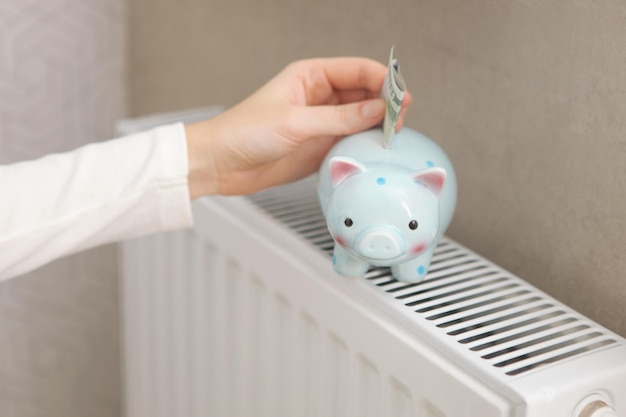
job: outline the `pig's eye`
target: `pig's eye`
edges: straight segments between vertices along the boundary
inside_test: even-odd
[[[351,218],[346,218],[344,221],[345,226],[347,227],[351,227],[353,224],[353,222]]]
[[[408,225],[411,230],[416,230],[418,227],[418,222],[415,220],[411,220]]]

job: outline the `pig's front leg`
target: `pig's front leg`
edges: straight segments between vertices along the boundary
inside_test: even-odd
[[[410,261],[392,266],[391,269],[393,277],[397,280],[410,283],[420,282],[425,276],[428,270],[436,244],[433,245],[415,259]]]
[[[336,243],[334,247],[333,262],[334,270],[341,275],[349,277],[355,277],[364,275],[367,271],[369,267],[368,263],[353,256]]]

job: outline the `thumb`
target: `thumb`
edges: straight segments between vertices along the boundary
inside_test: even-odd
[[[341,136],[356,133],[372,127],[381,122],[385,111],[385,100],[378,98],[338,105],[332,105],[310,106],[301,108],[301,112],[296,119],[299,124],[298,131],[306,136],[311,137],[326,135],[333,136]]]

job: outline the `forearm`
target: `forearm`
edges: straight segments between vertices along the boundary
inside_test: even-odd
[[[119,139],[86,146],[69,153],[53,155],[37,160],[0,167],[0,279],[21,274],[62,256],[102,244],[146,234],[191,225],[191,217],[187,179],[187,151],[183,126],[178,124]]]

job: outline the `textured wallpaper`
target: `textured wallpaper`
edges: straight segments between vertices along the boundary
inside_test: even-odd
[[[0,161],[5,162],[38,156],[51,152],[69,150],[87,142],[104,139],[111,135],[113,122],[124,113],[125,102],[124,85],[125,33],[125,0],[0,0]]]
[[[126,0],[0,0],[0,163],[34,158],[47,153],[70,150],[86,143],[111,137],[115,120],[125,115]],[[120,394],[118,302],[115,247],[109,246],[60,260],[35,272],[0,284],[0,417],[72,417],[76,416],[111,417],[121,415]]]

